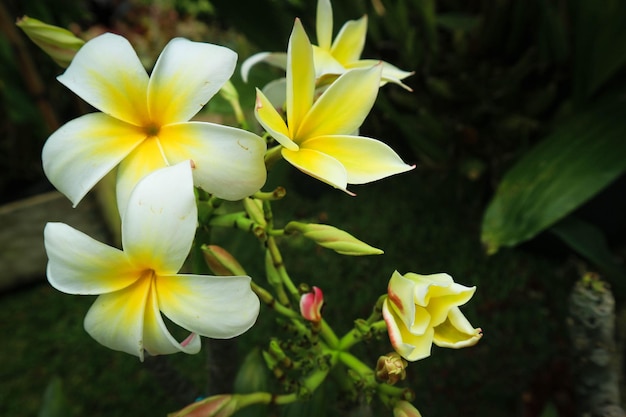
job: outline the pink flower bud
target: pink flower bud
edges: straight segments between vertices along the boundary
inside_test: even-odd
[[[300,301],[300,310],[303,317],[307,320],[314,322],[318,322],[322,320],[321,314],[321,310],[324,301],[323,296],[322,290],[319,288],[314,286],[312,289],[313,291],[302,295]]]
[[[195,402],[176,412],[168,414],[168,417],[229,417],[237,411],[237,405],[236,396],[225,394],[210,397],[200,401]]]

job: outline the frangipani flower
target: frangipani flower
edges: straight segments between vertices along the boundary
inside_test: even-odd
[[[395,271],[390,279],[388,287],[388,296],[383,305],[383,316],[387,326],[390,340],[394,348],[401,356],[410,361],[414,361],[430,356],[432,342],[440,347],[459,348],[471,346],[477,343],[482,336],[481,328],[473,328],[458,307],[466,303],[474,294],[476,287],[468,287],[455,283],[449,275],[444,273],[429,275],[421,275],[410,273],[403,275]]]
[[[189,121],[232,75],[237,57],[236,53],[225,47],[175,38],[167,44],[149,77],[129,42],[121,36],[107,33],[90,40],[78,52],[64,74],[58,77],[59,81],[101,112],[90,113],[67,123],[50,136],[43,149],[42,157],[44,170],[50,181],[76,205],[101,178],[118,165],[117,184],[118,206],[123,209],[133,187],[145,175],[157,169],[191,159],[195,166],[193,174],[196,185],[220,198],[238,200],[257,191],[265,183],[266,173],[264,163],[265,143],[260,137],[244,130],[205,122]]]
[[[372,107],[378,92],[381,66],[357,69],[346,72],[330,85],[318,99],[314,101],[315,83],[312,47],[300,21],[296,20],[289,42],[287,76],[286,123],[265,95],[258,88],[255,112],[257,119],[267,132],[282,145],[281,154],[289,163],[305,173],[337,188],[349,193],[346,188],[348,184],[363,184],[413,169],[410,165],[405,164],[389,146],[377,140],[353,134],[363,122]]]
[[[412,90],[400,81],[414,73],[404,71],[386,62],[372,59],[360,59],[365,43],[367,32],[367,16],[365,15],[359,19],[346,22],[342,27],[334,40],[332,39],[333,31],[333,14],[330,0],[319,0],[317,5],[316,30],[318,45],[313,45],[316,76],[317,80],[328,75],[336,76],[342,74],[350,69],[369,67],[382,63],[381,85],[390,82],[397,84],[408,90]],[[265,62],[283,69],[287,68],[287,60],[284,53],[276,53],[262,52],[249,57],[242,65],[242,78],[246,80],[252,66],[260,62]]]
[[[87,314],[84,323],[86,331],[98,342],[112,349],[127,352],[143,360],[144,350],[153,355],[181,352],[198,353],[201,345],[199,335],[215,338],[230,338],[241,334],[253,325],[258,315],[260,302],[250,288],[250,278],[246,276],[225,277],[178,274],[191,248],[196,228],[197,216],[190,161],[184,161],[176,165],[158,170],[141,180],[131,194],[122,219],[122,250],[105,245],[63,223],[48,223],[44,231],[45,246],[49,258],[47,277],[52,286],[66,294],[99,295]],[[161,313],[179,326],[193,333],[182,342],[178,342],[167,329]]]

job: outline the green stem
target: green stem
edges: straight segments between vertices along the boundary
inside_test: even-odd
[[[328,324],[323,318],[320,324],[321,324],[320,335],[331,349],[339,349],[339,340],[332,328]]]
[[[272,258],[273,264],[279,274],[281,279],[283,283],[294,299],[299,302],[300,296],[299,292],[291,279],[288,274],[285,267],[282,256],[279,250],[274,237],[270,235],[267,240],[267,247]]]
[[[366,333],[356,327],[343,336],[339,342],[338,349],[342,351],[346,351],[356,344],[362,341],[365,337],[370,337],[376,333],[383,332],[386,330],[386,324],[384,320],[380,320],[369,325],[369,329]]]

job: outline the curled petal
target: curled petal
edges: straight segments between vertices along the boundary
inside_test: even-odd
[[[72,201],[75,207],[92,187],[126,157],[145,139],[145,133],[135,126],[118,120],[102,113],[91,113],[68,122],[51,135],[45,144],[42,151],[42,159],[44,172],[52,184]]]
[[[467,319],[457,306],[449,311],[447,319],[443,323],[436,327],[433,341],[437,346],[451,348],[461,348],[475,345],[482,337],[482,330],[479,328],[473,328]]]
[[[359,128],[371,110],[378,92],[380,79],[381,65],[372,68],[362,69],[354,69],[343,74],[323,93],[315,103],[300,125],[296,134],[296,138],[311,138],[328,135],[349,135]]]
[[[390,307],[388,298],[383,304],[382,314],[387,327],[390,340],[395,351],[408,361],[416,361],[430,356],[434,334],[433,328],[428,328],[423,334],[419,335],[412,334],[404,324],[402,320],[396,313],[394,309]]]
[[[288,149],[295,151],[298,151],[298,145],[292,141],[292,134],[282,118],[272,103],[261,91],[257,89],[257,95],[255,109],[255,115],[257,120],[270,135],[283,146]]]
[[[47,268],[47,277],[52,286],[65,293],[86,295],[113,292],[129,286],[139,278],[139,272],[132,266],[123,252],[99,242],[79,231],[63,223],[48,223],[44,230],[44,243],[49,260]]]
[[[235,201],[251,195],[259,190],[266,181],[266,170],[264,162],[264,154],[266,150],[266,145],[262,138],[248,131],[231,127],[209,123],[199,122],[189,122],[180,124],[168,125],[162,129],[160,135],[164,152],[170,164],[177,163],[181,161],[191,159],[194,166],[193,172],[194,184],[219,198]]]
[[[149,295],[152,280],[148,277],[143,277],[134,284],[119,291],[101,295],[96,300],[86,315],[84,322],[85,330],[99,343],[111,349],[125,352],[138,357],[143,361],[144,353],[144,346],[143,333],[146,304]]]
[[[316,34],[319,47],[326,50],[330,50],[331,46],[333,30],[333,14],[330,0],[318,0],[316,12]]]
[[[416,167],[404,163],[397,153],[384,143],[374,139],[358,136],[340,136],[321,136],[310,139],[301,144],[301,148],[314,149],[331,156],[337,160],[345,167],[348,176],[347,180],[349,184],[362,184],[372,182],[393,175],[408,171]]]
[[[255,322],[259,312],[260,304],[259,300],[250,287],[250,278],[245,276],[229,276],[225,277],[194,275],[165,275],[157,277],[157,289],[160,309],[170,320],[182,327],[200,335],[215,338],[231,338],[239,335],[249,329]]]
[[[148,268],[160,273],[175,273],[179,271],[191,248],[195,233],[197,221],[197,213],[190,162],[184,161],[176,165],[155,171],[139,182],[130,195],[128,206],[122,219],[122,232],[123,248],[137,268]]]
[[[157,121],[161,126],[165,124],[187,121],[193,117],[226,82],[232,75],[236,65],[237,55],[234,51],[224,47],[207,43],[193,42],[183,38],[175,38],[168,43],[159,57],[150,78],[147,98],[151,119]]]
[[[279,53],[261,52],[251,56],[244,61],[241,66],[241,74],[243,82],[247,82],[250,70],[253,66],[261,62],[265,62],[271,65],[285,70],[287,66],[287,57],[286,53]]]
[[[193,333],[182,342],[178,342],[171,334],[167,328],[158,307],[158,296],[156,293],[156,286],[152,284],[147,301],[145,311],[143,337],[143,341],[144,349],[152,356],[182,352],[189,354],[194,354],[199,352],[201,348],[201,341],[199,336]]]
[[[359,60],[365,44],[367,29],[367,16],[364,16],[359,19],[346,22],[340,30],[332,45],[331,53],[335,59],[345,66],[351,62]]]
[[[99,110],[117,119],[139,126],[144,126],[149,120],[147,105],[147,96],[148,76],[137,55],[130,44],[124,37],[110,33],[106,33],[89,41],[79,49],[68,68],[58,79],[63,84],[84,100]]]
[[[301,171],[307,174],[347,193],[353,195],[353,194],[347,191],[347,174],[346,170],[342,164],[334,158],[316,150],[310,149],[301,149],[297,151],[292,151],[286,148],[281,151],[284,159]]]

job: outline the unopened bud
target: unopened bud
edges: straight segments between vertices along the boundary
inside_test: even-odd
[[[221,247],[216,245],[202,245],[201,249],[205,260],[207,264],[213,273],[219,276],[238,276],[247,275],[244,269],[240,264],[230,253]]]
[[[234,395],[223,394],[214,396],[195,402],[176,412],[168,414],[168,417],[228,417],[233,415],[238,409],[236,396]]]
[[[393,385],[399,381],[406,379],[406,369],[408,362],[402,358],[399,354],[395,352],[390,353],[379,357],[377,363],[375,373],[377,379],[385,382],[391,385]]]
[[[246,212],[252,221],[261,226],[266,226],[267,222],[266,222],[262,204],[262,201],[257,199],[246,197],[243,201],[244,209],[245,207]]]
[[[394,417],[421,417],[420,413],[412,404],[407,401],[402,400],[397,402],[394,407],[393,412]]]
[[[24,16],[16,22],[16,25],[21,28],[28,37],[47,54],[60,66],[65,68],[69,65],[77,51],[84,45],[85,41],[77,37],[68,30],[55,26],[47,24],[37,19]]]
[[[305,237],[314,241],[319,245],[326,248],[331,249],[340,254],[354,256],[383,254],[382,250],[373,247],[357,239],[348,233],[342,230],[329,225],[319,224],[308,224],[292,221],[287,224],[284,229],[286,233],[299,232]]]
[[[323,293],[321,289],[317,287],[313,286],[312,288],[312,292],[309,292],[302,295],[300,299],[300,311],[303,317],[307,320],[313,322],[318,322],[322,320],[321,311],[324,302]]]

